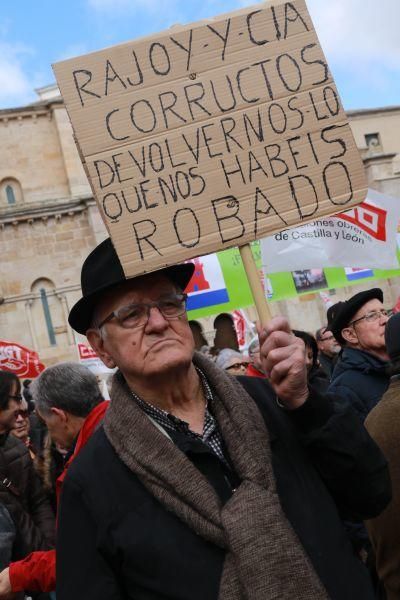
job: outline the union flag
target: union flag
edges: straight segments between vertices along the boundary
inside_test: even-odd
[[[0,340],[0,370],[14,373],[18,378],[35,378],[45,369],[45,365],[40,362],[38,353],[17,343],[3,340]]]
[[[335,215],[337,217],[356,225],[374,238],[381,241],[386,241],[386,229],[387,211],[384,209],[373,205],[366,202],[363,203],[348,211]]]

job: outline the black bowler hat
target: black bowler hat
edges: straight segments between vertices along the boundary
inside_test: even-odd
[[[81,279],[82,297],[71,309],[68,320],[71,327],[79,333],[85,335],[91,324],[94,308],[98,300],[105,291],[132,278],[126,278],[117,254],[109,237],[94,249],[84,261],[81,272]],[[193,263],[184,263],[163,268],[158,271],[167,277],[182,290],[186,288],[193,274],[195,267]]]
[[[341,334],[342,329],[348,326],[356,312],[365,304],[372,299],[377,299],[383,302],[383,291],[379,288],[374,288],[369,290],[360,292],[351,297],[350,299],[343,302],[338,302],[329,309],[330,313],[328,316],[328,328],[333,334],[339,344],[343,345],[346,343]]]

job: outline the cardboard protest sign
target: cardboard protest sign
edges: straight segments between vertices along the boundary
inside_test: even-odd
[[[317,267],[347,267],[350,263],[359,267],[389,269],[398,268],[396,233],[400,215],[400,200],[382,194],[371,189],[368,193],[365,201],[349,211],[327,218],[316,220],[300,227],[284,230],[274,235],[261,240],[261,244],[264,268],[269,273],[300,269],[311,269]]]
[[[284,1],[276,0],[183,27],[175,27],[162,33],[55,64],[54,70],[72,125],[83,163],[103,218],[128,277],[219,250],[242,245],[276,231],[349,208],[364,199],[366,191],[363,167],[333,80],[303,0]]]

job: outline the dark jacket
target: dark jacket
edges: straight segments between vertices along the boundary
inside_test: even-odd
[[[225,551],[203,539],[159,503],[119,458],[101,428],[92,438],[71,467],[66,478],[61,498],[57,548],[57,600],[202,600],[217,600]],[[238,378],[258,405],[270,433],[273,466],[282,507],[306,550],[321,580],[334,600],[373,599],[367,574],[362,564],[354,557],[338,514],[338,509],[361,518],[378,514],[388,503],[390,496],[390,483],[385,459],[350,408],[337,405],[333,400],[313,393],[301,408],[293,412],[287,412],[278,406],[269,384],[261,378]],[[231,496],[234,480],[226,476],[226,466],[201,442],[178,434],[173,437],[175,443],[200,470],[219,494],[223,503]]]
[[[396,377],[391,380],[390,386],[380,402],[371,412],[366,420],[365,426],[373,438],[379,445],[388,460],[393,488],[393,500],[378,517],[366,523],[372,544],[374,548],[376,559],[376,570],[386,589],[388,600],[398,600],[400,596],[400,465],[400,378]]]
[[[0,482],[7,481],[0,484],[0,500],[7,508],[14,522],[16,529],[16,537],[13,552],[13,559],[23,558],[32,551],[51,548],[54,543],[55,529],[55,522],[54,515],[42,489],[41,483],[34,469],[32,460],[28,450],[24,444],[13,435],[0,437]]]
[[[334,370],[328,391],[337,395],[349,402],[358,415],[362,422],[363,422],[370,411],[374,408],[388,388],[390,379],[386,372],[388,363],[383,361],[369,353],[358,349],[345,348],[341,354],[341,358]]]
[[[4,505],[0,503],[0,570],[2,570],[8,566],[10,562],[15,535],[15,527],[7,509]]]
[[[335,357],[330,357],[324,353],[320,351],[318,355],[318,359],[320,364],[322,368],[326,374],[329,380],[331,380],[334,369],[338,361],[338,355],[333,356]]]

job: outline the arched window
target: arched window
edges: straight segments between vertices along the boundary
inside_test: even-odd
[[[14,190],[12,186],[11,185],[7,185],[5,189],[6,193],[7,201],[9,205],[15,204],[16,203],[16,199]]]
[[[9,207],[21,203],[23,199],[22,189],[21,185],[17,179],[13,178],[7,178],[2,180],[0,184],[0,205]]]
[[[35,329],[35,334],[40,348],[45,348],[51,346],[59,346],[68,345],[67,330],[61,301],[57,295],[54,284],[50,279],[44,278],[39,278],[32,284],[31,289],[35,296],[32,307],[33,324]]]

